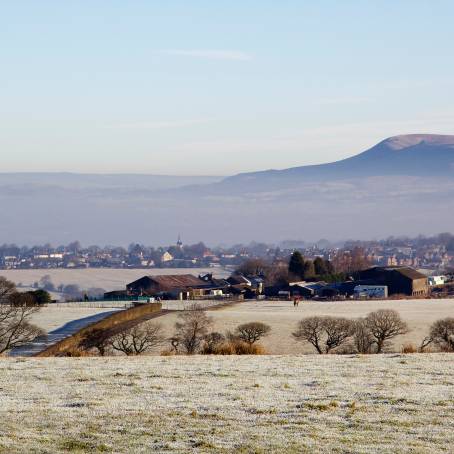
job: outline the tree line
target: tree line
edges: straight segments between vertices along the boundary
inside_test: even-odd
[[[350,274],[355,274],[359,271],[369,267],[370,263],[365,255],[364,250],[358,247],[350,251],[343,251],[334,256],[332,261],[319,256],[314,259],[306,259],[299,250],[294,251],[289,257],[287,262],[279,260],[277,261],[270,261],[260,258],[248,259],[236,268],[235,273],[248,277],[259,276],[263,278],[266,285],[270,286],[282,284],[287,284],[292,281],[312,281],[341,282],[347,279]]]
[[[114,352],[120,352],[128,356],[137,355],[168,345],[169,346],[160,353],[165,355],[184,354],[188,355],[201,354],[261,354],[265,352],[262,346],[257,343],[271,332],[271,326],[260,322],[251,322],[238,325],[235,330],[222,333],[212,330],[214,321],[199,305],[195,304],[179,314],[174,326],[175,331],[170,337],[166,336],[162,324],[154,322],[147,322],[121,330],[113,334],[107,330],[96,329],[89,331],[79,344],[79,348],[83,351],[95,351],[102,356]],[[78,354],[77,350],[69,354]]]

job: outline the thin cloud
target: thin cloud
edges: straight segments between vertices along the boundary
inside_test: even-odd
[[[353,97],[343,97],[323,98],[319,99],[319,104],[324,105],[349,105],[360,104],[370,102],[374,101],[373,100],[372,98],[364,97],[357,97],[351,96]]]
[[[252,59],[251,55],[241,51],[223,50],[194,49],[185,50],[183,49],[168,49],[158,51],[159,54],[178,56],[199,58],[217,60],[229,60],[244,61],[248,61]]]
[[[107,126],[108,129],[155,129],[153,130],[176,128],[191,126],[206,123],[208,120],[200,119],[195,120],[168,121],[148,121],[129,123],[125,123]]]

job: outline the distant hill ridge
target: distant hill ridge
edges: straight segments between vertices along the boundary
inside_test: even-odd
[[[4,214],[0,226],[0,242],[33,244],[54,243],[68,243],[76,239],[85,244],[128,244],[132,240],[145,243],[167,244],[181,232],[193,242],[202,240],[209,244],[229,244],[251,241],[277,242],[289,238],[316,240],[321,237],[339,238],[369,238],[400,234],[413,236],[451,230],[454,223],[454,135],[411,134],[391,137],[355,156],[332,163],[241,174],[227,178],[136,175],[38,174],[0,174],[0,205]]]
[[[296,167],[280,170],[270,170],[240,174],[225,179],[219,184],[223,185],[235,183],[237,185],[243,182],[253,186],[257,189],[262,185],[264,190],[274,184],[280,186],[299,182],[332,179],[338,179],[373,176],[381,176],[398,175],[427,177],[440,176],[454,176],[454,135],[411,134],[391,137],[384,140],[373,147],[355,156],[331,163]]]

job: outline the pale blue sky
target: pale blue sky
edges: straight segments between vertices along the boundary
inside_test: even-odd
[[[186,175],[223,175],[258,169],[279,168],[330,161],[356,154],[387,136],[403,133],[454,133],[454,27],[454,1],[261,1],[136,1],[132,0],[38,1],[0,1],[0,171],[127,172]]]

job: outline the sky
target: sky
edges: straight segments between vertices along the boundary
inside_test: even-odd
[[[277,1],[257,0],[231,1],[86,0],[72,1],[0,0],[0,172],[39,172],[134,173],[186,175],[229,175],[241,172],[328,162],[355,155],[389,136],[410,133],[454,134],[454,60],[452,51],[454,4],[451,0],[339,1]]]

